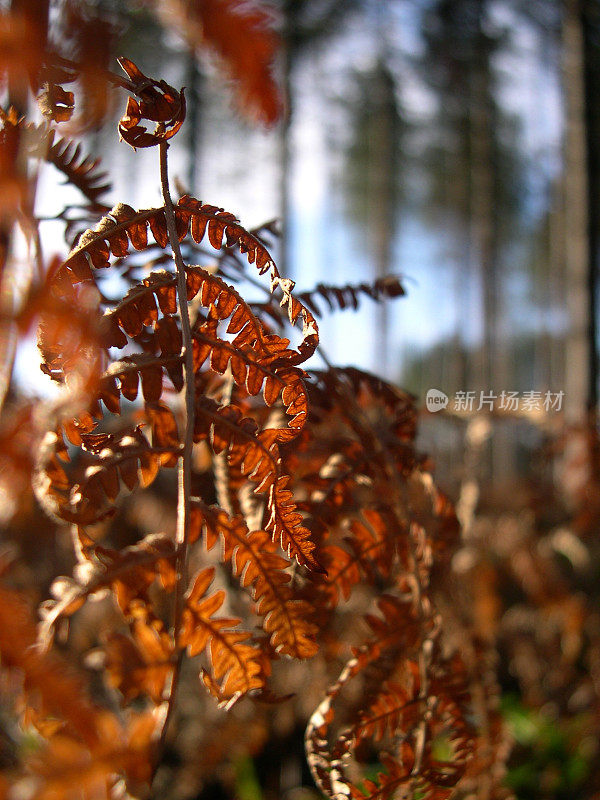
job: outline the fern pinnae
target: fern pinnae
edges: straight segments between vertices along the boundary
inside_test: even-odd
[[[207,594],[214,577],[214,568],[205,568],[198,573],[185,599],[185,603],[182,613],[182,623],[178,638],[179,646],[187,648],[190,655],[197,655],[205,651],[208,653],[214,680],[222,683],[217,687],[222,699],[236,699],[253,690],[262,689],[265,681],[262,668],[261,651],[249,641],[252,636],[248,632],[234,630],[240,621],[236,618],[217,618],[213,616],[224,603],[224,593],[222,589],[212,594]],[[205,682],[208,689],[215,684]]]
[[[262,617],[264,630],[271,636],[271,644],[276,652],[301,659],[310,658],[317,650],[315,639],[317,628],[311,618],[311,608],[307,601],[295,596],[291,586],[290,562],[281,555],[271,540],[270,534],[261,530],[250,531],[241,517],[228,515],[220,508],[211,508],[196,502],[195,507],[202,518],[202,525],[206,534],[206,546],[208,550],[212,549],[221,535],[224,544],[223,559],[231,563],[233,573],[244,587],[251,587],[257,613]]]
[[[313,289],[296,293],[297,298],[317,316],[323,316],[317,302],[317,295],[326,302],[330,311],[336,310],[344,310],[350,308],[356,311],[360,304],[360,296],[365,295],[376,301],[395,298],[406,295],[399,276],[389,275],[370,283],[348,284],[340,286],[319,283]]]
[[[292,295],[293,282],[280,276],[271,255],[261,242],[245,230],[234,216],[213,206],[207,206],[189,197],[182,197],[174,210],[173,237],[176,242],[183,240],[189,231],[195,242],[199,243],[207,232],[212,246],[220,248],[227,234],[229,243],[236,243],[250,263],[255,263],[261,275],[270,270],[270,292],[281,291],[281,306],[286,306],[289,321],[293,326],[302,317],[303,337],[296,354],[292,355],[292,364],[302,363],[313,354],[318,343],[318,327],[314,317],[303,304]],[[118,204],[98,224],[94,230],[86,231],[63,264],[63,268],[74,283],[91,276],[86,254],[95,268],[109,267],[111,256],[124,257],[129,253],[129,243],[135,250],[144,250],[148,245],[148,227],[159,245],[164,248],[169,239],[164,208],[156,208],[136,212],[129,206]]]

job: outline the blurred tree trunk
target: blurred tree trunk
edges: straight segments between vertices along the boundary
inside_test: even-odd
[[[297,64],[303,54],[337,32],[342,19],[360,5],[361,0],[275,0],[274,5],[279,10],[282,19],[281,36],[281,78],[284,106],[283,118],[280,124],[280,144],[279,148],[280,174],[280,204],[281,228],[280,251],[278,263],[280,272],[289,277],[291,193],[291,172],[293,167],[292,144],[292,135],[295,112],[294,74]]]
[[[350,114],[351,137],[346,155],[343,186],[351,218],[366,243],[367,253],[376,279],[390,274],[394,243],[398,229],[399,207],[402,197],[401,169],[406,126],[397,98],[397,86],[395,78],[387,64],[386,54],[382,54],[371,69],[357,76],[356,82],[359,90]],[[390,375],[389,332],[389,315],[386,304],[380,304],[376,311],[373,361],[381,375]]]
[[[600,97],[600,6],[596,0],[582,0],[583,49],[584,59],[585,123],[587,158],[588,209],[588,304],[589,378],[588,407],[595,417],[598,411],[598,373],[599,369],[598,334],[598,279],[600,252],[600,109],[598,104]]]
[[[591,388],[590,361],[590,328],[589,289],[590,267],[588,186],[585,119],[584,56],[584,40],[580,0],[565,0],[563,26],[563,73],[565,108],[564,221],[565,241],[566,302],[569,324],[566,341],[565,402],[565,412],[569,422],[582,422],[585,416]]]
[[[493,140],[496,124],[490,58],[491,53],[490,42],[483,32],[485,6],[481,1],[477,6],[474,41],[474,62],[470,71],[469,120],[471,193],[470,218],[475,257],[478,259],[482,286],[482,342],[480,372],[481,387],[485,392],[491,389],[501,391],[506,381],[506,375],[501,375],[500,364],[501,357],[498,334],[500,297],[498,274],[498,246],[496,222],[497,205],[495,148]]]
[[[509,343],[502,331],[504,283],[500,278],[500,218],[503,211],[498,188],[500,179],[498,157],[499,112],[492,69],[492,57],[498,42],[485,32],[487,9],[486,0],[478,0],[474,17],[474,43],[473,61],[470,72],[469,125],[471,159],[470,166],[471,177],[470,212],[473,252],[479,263],[482,307],[482,345],[477,373],[480,383],[480,391],[500,396],[501,392],[511,390],[508,360]],[[515,451],[514,444],[504,425],[496,425],[490,444],[489,463],[490,477],[501,479],[515,472]]]
[[[186,74],[186,87],[188,138],[187,144],[188,154],[188,162],[187,189],[196,197],[200,197],[199,178],[199,171],[198,167],[200,155],[200,146],[202,117],[202,75],[198,61],[194,52],[190,51],[187,55]]]
[[[451,360],[458,372],[452,376],[449,386],[464,382],[460,389],[474,391],[478,400],[480,391],[497,393],[513,389],[509,357],[509,336],[504,320],[506,283],[500,274],[503,250],[515,235],[518,219],[518,154],[513,121],[500,104],[494,58],[509,43],[506,34],[490,17],[490,0],[438,0],[424,13],[423,26],[426,50],[422,63],[425,76],[438,98],[438,123],[431,134],[433,154],[429,153],[431,206],[452,222],[459,257],[454,260],[456,293],[460,314],[456,339],[460,341],[461,323],[467,342],[475,321],[480,323],[480,347],[471,354],[471,363],[467,368],[456,355]],[[513,446],[498,435],[493,441],[492,466],[496,474],[512,471],[515,455]],[[479,303],[472,299],[479,291]]]
[[[566,305],[569,325],[565,346],[565,387],[564,410],[567,423],[574,426],[566,440],[562,462],[558,467],[557,482],[567,502],[572,504],[576,503],[589,479],[589,439],[584,428],[590,401],[595,393],[592,383],[595,368],[592,364],[594,349],[593,316],[590,312],[590,305],[593,301],[591,281],[594,255],[590,247],[590,235],[593,230],[593,223],[589,208],[590,182],[586,124],[589,118],[586,112],[585,74],[586,62],[584,27],[583,0],[565,0],[562,34],[563,56],[563,87],[565,108],[564,161],[564,221]]]
[[[455,326],[454,335],[450,343],[451,351],[449,359],[450,364],[448,388],[448,392],[465,391],[473,384],[473,371],[467,353],[468,334],[464,310],[470,307],[470,298],[473,282],[473,276],[477,274],[477,264],[473,270],[472,241],[466,222],[470,217],[469,164],[470,150],[468,140],[464,140],[466,145],[456,156],[458,167],[455,173],[449,162],[448,153],[444,154],[444,194],[448,199],[449,208],[455,209],[458,224],[449,224],[453,245],[453,251],[451,255],[451,267],[453,271],[453,300],[455,308]]]
[[[292,84],[293,67],[296,60],[296,48],[291,29],[292,21],[286,5],[286,14],[284,25],[283,43],[281,56],[282,64],[282,89],[284,100],[284,108],[280,128],[280,229],[281,233],[280,242],[279,269],[282,275],[289,277],[289,260],[290,240],[289,231],[291,186],[292,150],[291,134],[295,99]]]
[[[371,120],[372,135],[370,143],[371,153],[371,168],[368,174],[367,197],[367,219],[369,250],[372,255],[376,278],[382,278],[391,272],[392,250],[397,227],[398,205],[400,116],[395,99],[395,84],[381,64],[375,73],[374,89],[377,112]],[[389,310],[387,303],[381,303],[376,312],[375,343],[375,356],[374,363],[378,364],[378,371],[388,379],[390,372]]]

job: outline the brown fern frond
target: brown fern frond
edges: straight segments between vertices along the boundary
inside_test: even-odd
[[[175,467],[177,463],[177,453],[180,446],[180,437],[175,416],[171,409],[163,403],[146,403],[145,410],[145,415],[151,426],[153,448],[162,450],[161,461],[162,466],[169,467]]]
[[[419,717],[419,698],[407,690],[407,687],[399,683],[390,681],[385,684],[381,693],[376,696],[369,708],[360,712],[355,733],[357,740],[369,738],[379,742],[388,734],[393,734],[402,724],[412,729]],[[413,717],[407,721],[407,711],[413,711]]]
[[[335,721],[334,702],[348,682],[365,671],[370,665],[377,662],[390,650],[394,655],[388,659],[387,672],[392,671],[398,658],[406,659],[408,653],[415,652],[421,638],[420,623],[411,602],[391,596],[383,596],[377,604],[384,617],[369,615],[367,621],[376,635],[369,643],[355,650],[353,658],[346,664],[338,679],[328,690],[325,697],[313,714],[307,726],[305,740],[308,763],[314,778],[321,791],[333,798],[340,792],[353,796],[360,791],[353,781],[347,777],[347,756],[360,736],[360,725],[353,730],[344,731],[339,737],[336,744],[331,745],[329,741],[331,729]],[[364,701],[368,702],[369,698],[365,696]]]
[[[427,672],[427,686],[422,683],[422,647],[419,621],[413,617],[413,624],[407,627],[405,619],[397,634],[395,628],[403,609],[397,599],[389,597],[378,603],[385,617],[372,617],[369,621],[378,635],[372,642],[357,650],[312,717],[307,729],[306,742],[308,761],[318,786],[333,799],[341,793],[363,800],[375,800],[392,796],[401,786],[406,791],[428,797],[449,797],[455,785],[465,773],[468,761],[475,749],[474,731],[467,719],[471,712],[466,672],[459,656],[445,662],[432,644],[434,654]],[[348,682],[360,676],[369,667],[380,660],[401,678],[401,683],[390,678],[372,697],[364,696],[365,706],[357,713],[355,722],[338,733],[333,743],[328,742],[336,717],[334,703]],[[365,779],[360,786],[349,768],[349,761],[359,743],[366,739],[381,744],[383,740],[394,746],[394,752],[380,752],[380,761],[385,768],[375,780]],[[451,755],[436,756],[436,745],[443,741]]]
[[[166,591],[171,591],[176,583],[175,562],[175,549],[173,541],[164,534],[151,534],[136,544],[118,551],[103,547],[92,542],[80,529],[78,546],[79,564],[74,578],[60,578],[54,587],[55,600],[47,603],[43,609],[43,620],[38,639],[47,647],[51,641],[53,628],[60,618],[71,615],[82,605],[86,598],[108,587],[113,591],[117,604],[126,617],[131,617],[133,600],[139,599],[149,605],[148,588],[157,580]]]
[[[250,395],[257,395],[262,389],[266,405],[272,405],[286,387],[284,403],[294,419],[290,423],[290,427],[299,427],[304,418],[299,395],[304,394],[301,382],[302,374],[290,366],[297,360],[297,352],[288,348],[289,340],[266,332],[263,326],[237,291],[218,277],[198,267],[187,267],[188,301],[198,297],[200,304],[209,309],[208,314],[194,328],[194,365],[197,370],[210,358],[210,368],[222,375],[230,367],[235,384],[244,387]],[[131,338],[137,337],[145,326],[154,326],[158,348],[164,354],[177,354],[181,347],[181,335],[173,317],[175,298],[175,276],[168,273],[153,273],[139,286],[133,288],[117,307],[106,314],[104,320],[108,329],[107,342],[111,346],[123,347],[127,341],[122,333]],[[219,324],[230,319],[224,333],[235,336],[231,341],[217,335]],[[158,318],[159,307],[164,316]]]
[[[184,88],[178,92],[163,80],[157,81],[144,75],[131,60],[122,57],[117,60],[130,80],[130,90],[138,96],[139,100],[129,96],[126,111],[119,123],[118,128],[120,137],[134,148],[141,147],[150,147],[166,141],[176,135],[185,120],[186,106]],[[151,121],[156,123],[154,131],[150,132],[142,125],[142,121]]]
[[[347,284],[340,286],[319,283],[313,289],[297,293],[297,298],[317,316],[322,316],[322,312],[317,302],[317,296],[326,302],[330,311],[351,309],[356,310],[360,307],[360,295],[365,295],[378,302],[384,299],[391,299],[406,295],[406,293],[399,277],[394,275],[388,275],[377,279],[371,283]]]
[[[318,557],[326,572],[326,578],[323,579],[321,588],[326,599],[327,606],[332,609],[336,607],[342,596],[346,601],[350,598],[353,588],[359,584],[362,579],[362,574],[354,555],[344,548],[337,545],[330,544],[318,549]]]
[[[171,316],[177,313],[176,277],[174,273],[161,270],[151,273],[140,282],[131,288],[115,307],[106,311],[105,316],[107,331],[112,331],[116,328],[120,329],[122,333],[117,333],[111,346],[122,348],[127,342],[123,334],[132,339],[139,334],[144,326],[156,324],[159,316],[158,309],[165,316]],[[188,289],[191,293],[187,299],[191,299],[197,294],[197,290],[192,282],[194,277],[191,273],[188,277]]]
[[[186,597],[179,643],[181,647],[186,647],[191,656],[206,652],[210,666],[210,673],[201,672],[201,677],[209,691],[217,689],[220,702],[236,700],[251,691],[263,688],[265,682],[262,660],[262,650],[249,643],[250,633],[233,629],[241,622],[236,618],[217,618],[213,616],[224,603],[226,593],[222,590],[206,595],[214,578],[215,568],[206,568],[199,573]]]
[[[153,482],[162,463],[172,463],[172,456],[178,452],[180,445],[172,441],[162,446],[152,446],[139,426],[117,434],[95,433],[78,433],[82,449],[92,456],[85,467],[83,476],[71,478],[66,469],[69,459],[62,434],[56,431],[48,433],[42,443],[36,465],[34,489],[40,502],[63,520],[81,525],[99,521],[113,512],[115,502],[123,487],[132,492],[139,487],[146,487]]]
[[[93,230],[86,231],[63,265],[67,269],[74,270],[79,263],[83,266],[84,253],[88,254],[94,267],[99,268],[108,266],[110,256],[123,257],[129,253],[130,247],[141,252],[148,247],[148,230],[152,234],[158,246],[163,249],[169,244],[164,207],[136,211],[126,204],[118,203],[98,224]],[[242,227],[234,215],[215,206],[204,204],[188,196],[182,196],[175,209],[178,236],[181,241],[190,233],[193,240],[199,244],[207,232],[210,245],[220,250],[226,233],[228,246],[236,244],[242,249],[250,263],[255,263],[261,274],[273,268],[273,260],[263,244]]]
[[[281,277],[270,254],[260,240],[244,229],[233,215],[214,206],[203,204],[191,197],[183,196],[175,208],[177,232],[180,240],[184,239],[188,232],[196,243],[200,243],[207,233],[210,245],[219,250],[225,241],[228,246],[237,246],[251,264],[255,263],[261,275],[270,270],[272,292],[281,291],[281,305],[287,307],[287,315],[292,326],[302,317],[303,337],[296,355],[289,362],[293,364],[302,363],[314,353],[318,342],[318,327],[312,314],[292,294],[294,283]],[[158,208],[135,212],[130,206],[119,204],[92,230],[86,231],[63,265],[63,271],[73,283],[92,278],[88,258],[94,268],[108,267],[110,256],[125,257],[130,251],[130,245],[136,250],[144,250],[148,245],[148,228],[161,249],[167,246],[168,238],[164,208]]]
[[[371,374],[353,367],[331,369],[325,372],[312,370],[311,375],[314,379],[309,385],[310,397],[316,408],[329,414],[334,408],[367,447],[372,448],[374,430],[357,419],[357,413],[368,408],[373,416],[376,407],[382,411],[375,438],[379,438],[394,457],[400,475],[409,475],[417,464],[413,443],[416,435],[417,413],[413,396]],[[348,402],[349,397],[353,398],[353,403]]]
[[[183,383],[182,364],[182,358],[180,354],[164,353],[158,356],[147,353],[140,353],[130,356],[125,356],[119,361],[113,362],[104,373],[99,382],[98,391],[99,397],[111,412],[119,414],[120,394],[131,402],[137,398],[140,383],[144,400],[148,403],[156,403],[161,399],[164,388],[164,377],[169,377],[176,390],[180,391]]]
[[[101,159],[85,155],[80,144],[58,135],[55,129],[44,125],[27,122],[24,118],[18,119],[14,116],[3,114],[2,119],[4,130],[8,126],[17,129],[24,144],[26,155],[31,158],[39,158],[51,164],[63,173],[68,183],[78,189],[89,202],[94,212],[98,214],[106,213],[110,208],[101,201],[103,197],[111,188],[111,184],[108,180],[108,172],[100,169]]]
[[[263,629],[271,636],[270,643],[274,650],[282,654],[302,659],[310,658],[317,652],[318,646],[315,641],[317,627],[312,620],[313,610],[308,602],[296,597],[290,585],[289,561],[281,556],[269,533],[259,530],[250,532],[242,517],[231,517],[218,507],[208,507],[196,501],[194,508],[198,518],[197,525],[205,531],[207,549],[212,549],[222,536],[223,543],[223,560],[231,563],[233,572],[243,587],[251,587],[257,613],[263,618]]]
[[[31,297],[21,316],[22,324],[27,323],[27,318],[36,312],[39,314],[38,345],[42,359],[41,370],[55,381],[63,384],[68,376],[80,382],[91,394],[96,387],[98,375],[107,362],[107,354],[104,344],[98,308],[98,296],[96,290],[88,285],[80,287],[61,287],[61,292],[49,292],[47,286],[38,294]]]
[[[16,781],[15,788],[19,793],[28,791],[33,778],[35,782],[37,800],[54,800],[58,798],[107,798],[113,795],[122,777],[126,776],[128,784],[137,791],[143,791],[151,779],[152,757],[156,742],[157,718],[152,712],[128,714],[124,725],[115,714],[105,711],[98,714],[99,739],[92,747],[74,737],[62,734],[55,734],[37,751],[28,760],[25,778]]]
[[[404,549],[405,545],[406,530],[401,527],[389,509],[381,508],[363,508],[359,517],[352,519],[349,524],[349,535],[346,540],[355,554],[356,560],[370,580],[374,583],[374,573],[378,573],[383,579],[388,579],[395,565],[394,560],[400,548]]]
[[[432,569],[441,573],[448,565],[449,560],[460,543],[460,527],[454,507],[445,494],[435,486],[431,475],[418,468],[411,476],[409,482],[409,495],[412,502],[413,518],[427,533],[427,545],[430,550],[430,558],[433,559]]]
[[[363,580],[372,583],[388,580],[396,566],[397,555],[406,549],[406,531],[398,523],[393,514],[387,509],[363,508],[358,516],[346,515],[346,509],[338,519],[348,532],[343,541],[348,549],[326,542],[318,548],[318,556],[327,571],[327,575],[322,579],[332,607],[336,605],[341,594],[346,600],[350,597],[353,588]]]
[[[157,706],[163,699],[165,686],[172,672],[174,664],[174,648],[172,639],[164,630],[158,620],[152,620],[152,625],[145,619],[136,618],[131,625],[131,637],[114,631],[107,637],[104,645],[106,678],[109,685],[121,693],[124,705],[136,698],[146,696]]]
[[[31,703],[37,698],[37,717],[53,716],[63,721],[86,742],[91,744],[97,740],[97,710],[92,703],[82,677],[76,674],[56,652],[43,652],[36,646],[37,634],[36,625],[30,610],[22,597],[15,592],[2,586],[0,590],[0,655],[3,669],[18,669],[22,674],[25,690],[32,695]]]
[[[165,23],[184,35],[193,50],[201,44],[215,50],[233,79],[244,110],[249,111],[267,124],[274,124],[281,111],[281,100],[271,72],[277,47],[277,41],[269,15],[257,4],[241,3],[237,0],[205,0],[197,5],[177,0],[153,0],[152,4]]]
[[[30,153],[32,157],[40,157],[52,164],[65,175],[67,182],[78,189],[87,198],[96,214],[105,213],[110,209],[103,201],[104,195],[111,190],[112,186],[108,178],[108,172],[100,169],[101,159],[92,157],[83,153],[81,144],[57,135],[54,129],[48,130],[40,125],[34,132],[32,124],[26,127],[27,142],[32,142]]]
[[[256,485],[255,492],[268,493],[269,516],[266,527],[276,541],[280,541],[283,549],[287,554],[297,559],[299,563],[319,572],[323,571],[313,553],[315,546],[311,539],[311,532],[303,525],[303,517],[297,510],[292,498],[292,493],[287,487],[291,477],[280,473],[278,440],[285,437],[280,429],[267,429],[260,431],[255,420],[243,417],[242,411],[233,404],[222,406],[206,397],[201,397],[197,403],[194,433],[194,441],[209,440],[216,454],[226,451],[241,465],[242,474]]]

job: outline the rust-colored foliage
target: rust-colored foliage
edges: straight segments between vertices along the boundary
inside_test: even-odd
[[[206,686],[222,701],[240,697],[253,690],[262,688],[264,680],[261,674],[261,650],[247,641],[252,637],[249,632],[231,630],[241,621],[236,618],[217,618],[213,616],[223,605],[226,595],[225,590],[219,590],[207,596],[208,590],[214,578],[215,568],[207,568],[198,573],[186,598],[179,641],[180,645],[187,648],[189,655],[194,656],[207,651],[212,674],[201,671],[201,677]]]
[[[90,691],[83,677],[77,674],[57,653],[41,651],[36,643],[36,628],[28,607],[15,592],[3,587],[0,591],[0,649],[3,670],[20,680],[19,689],[24,722],[37,730],[43,743],[40,748],[28,761],[28,780],[33,781],[36,788],[35,796],[43,799],[106,796],[106,787],[114,781],[114,774],[127,772],[132,786],[142,786],[150,779],[153,744],[157,721],[152,713],[129,711],[126,719],[120,720],[116,715],[94,703],[90,698]]]
[[[281,108],[280,95],[272,74],[273,61],[278,43],[267,11],[257,4],[245,3],[235,0],[151,0],[151,5],[164,23],[181,31],[192,48],[207,46],[221,58],[236,87],[242,108],[267,124],[273,124],[278,118]]]
[[[317,628],[313,620],[313,609],[310,603],[297,597],[289,584],[292,579],[290,572],[290,562],[281,555],[267,532],[260,530],[250,532],[242,516],[232,518],[221,508],[211,508],[195,504],[198,523],[198,536],[202,525],[206,538],[206,547],[210,551],[222,536],[223,548],[223,561],[231,563],[233,573],[244,587],[251,587],[257,613],[262,619],[263,628],[271,637],[270,643],[276,652],[301,659],[313,657],[318,648],[315,640]]]
[[[45,271],[41,251],[39,283],[30,285],[10,325],[25,330],[36,317],[43,372],[61,387],[60,400],[43,406],[36,422],[39,437],[31,446],[36,498],[60,525],[71,530],[73,573],[53,580],[37,632],[20,595],[7,588],[0,598],[2,667],[19,680],[24,725],[34,726],[43,744],[31,757],[12,762],[8,777],[23,797],[33,774],[36,797],[110,797],[120,791],[143,797],[160,769],[177,707],[177,692],[191,659],[207,719],[216,705],[236,714],[243,698],[279,704],[305,692],[292,671],[319,665],[306,699],[314,701],[306,735],[308,762],[318,787],[331,798],[448,797],[457,785],[486,771],[495,774],[487,797],[498,793],[503,764],[502,729],[495,707],[495,682],[488,651],[456,617],[447,629],[443,600],[449,592],[444,573],[459,543],[459,528],[451,504],[437,489],[414,447],[416,413],[412,397],[375,377],[354,368],[306,369],[319,344],[317,295],[333,308],[356,308],[361,294],[378,301],[405,293],[397,278],[295,294],[294,282],[281,276],[260,231],[247,231],[233,214],[187,195],[171,201],[166,151],[185,120],[185,94],[143,73],[127,57],[119,60],[128,78],[107,77],[131,94],[118,133],[129,145],[158,150],[164,204],[139,211],[119,202],[110,210],[101,202],[107,185],[97,163],[54,132],[77,105],[77,95],[62,86],[78,78],[87,93],[101,72],[81,76],[76,63],[47,51],[21,63],[33,86],[45,85],[40,102],[48,123],[34,126],[11,110],[3,114],[2,152],[15,193],[8,212],[21,220],[31,187],[18,159],[44,156],[82,193],[97,224],[80,235],[67,255]],[[276,99],[266,73],[273,46],[261,13],[228,1],[166,4],[192,22],[191,37],[206,40],[226,58],[247,99],[271,122],[276,114]],[[236,286],[250,273],[265,280],[266,303],[248,303]],[[64,667],[70,652],[98,670],[93,702],[89,673]],[[117,263],[130,291],[115,297],[107,280]],[[207,245],[220,261],[217,271],[190,263]],[[67,3],[81,37],[89,37],[89,20]],[[165,492],[169,498],[165,515],[158,515],[151,502]],[[94,121],[106,105],[102,97],[86,107]],[[130,521],[145,513],[150,523],[144,536]],[[0,432],[4,440],[16,443],[15,420]]]
[[[184,90],[178,92],[164,81],[157,81],[147,78],[128,58],[120,58],[119,63],[130,79],[132,90],[140,97],[139,101],[129,96],[125,115],[121,118],[118,128],[121,138],[133,147],[149,147],[172,138],[179,130],[185,118],[186,108]],[[150,133],[140,124],[143,120],[148,120],[156,123],[154,132]]]

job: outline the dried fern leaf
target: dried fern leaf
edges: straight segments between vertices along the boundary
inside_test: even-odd
[[[54,716],[65,723],[90,746],[97,740],[97,709],[92,703],[82,678],[55,652],[43,652],[36,646],[37,634],[36,624],[26,603],[18,594],[4,587],[0,587],[0,652],[3,669],[18,669],[23,676],[27,692],[31,693],[33,699],[37,698],[37,716]]]
[[[447,798],[466,770],[467,764],[475,749],[475,735],[469,719],[471,715],[468,679],[464,665],[458,655],[449,661],[444,660],[427,631],[411,603],[392,596],[384,596],[377,602],[383,616],[370,615],[367,620],[377,637],[356,651],[311,718],[306,733],[307,757],[314,777],[320,789],[333,798],[343,794],[362,800],[374,800],[392,796],[401,788],[411,796],[415,793],[428,798]],[[335,721],[335,702],[345,685],[379,661],[402,678],[401,682],[391,679],[378,688],[375,695],[363,694],[365,706],[359,710],[354,722],[338,733],[333,744],[329,741]],[[394,752],[380,752],[380,761],[385,768],[374,781],[365,779],[360,786],[350,767],[350,759],[357,745],[366,738],[379,745],[384,740],[394,747]],[[443,740],[450,755],[436,756],[436,742]],[[428,663],[427,674],[423,675],[423,663]],[[424,652],[430,653],[429,659],[423,660]]]
[[[289,321],[293,326],[301,317],[303,329],[303,338],[292,363],[299,365],[313,354],[318,343],[318,327],[313,316],[303,304],[291,295],[294,285],[292,281],[281,277],[270,254],[260,240],[243,228],[233,215],[214,206],[203,204],[191,197],[185,196],[179,199],[175,212],[178,236],[182,241],[189,232],[195,242],[200,243],[206,234],[212,247],[220,249],[225,242],[227,246],[237,246],[251,264],[256,264],[260,274],[270,271],[271,292],[281,291],[281,305],[286,307]],[[148,228],[160,247],[165,248],[169,244],[164,209],[158,208],[136,212],[129,206],[119,203],[98,224],[95,229],[86,231],[64,263],[62,269],[66,276],[74,283],[91,277],[89,262],[95,268],[109,267],[111,255],[118,258],[125,257],[130,251],[130,246],[136,250],[144,250],[148,245]]]
[[[59,578],[52,589],[56,599],[46,603],[43,609],[43,619],[38,639],[46,646],[51,642],[53,627],[62,616],[74,613],[89,596],[110,587],[120,609],[126,617],[131,615],[133,600],[139,600],[149,604],[148,589],[157,580],[166,591],[172,591],[176,583],[175,562],[175,549],[173,541],[164,534],[151,534],[135,545],[117,551],[94,544],[80,529],[79,565],[75,569],[74,578]]]
[[[325,301],[330,311],[350,309],[357,310],[360,304],[360,296],[365,295],[376,301],[395,298],[405,295],[405,291],[398,276],[390,275],[377,279],[371,283],[348,284],[341,286],[336,286],[320,283],[316,285],[314,289],[297,293],[297,298],[317,316],[322,316],[322,312],[317,303],[317,295]]]
[[[192,50],[203,44],[216,52],[233,80],[243,109],[270,125],[275,122],[281,111],[281,99],[271,71],[278,44],[271,20],[264,7],[239,3],[234,0],[205,0],[200,4],[191,4],[178,0],[170,0],[166,3],[153,0],[152,5],[157,15],[169,26],[174,26],[178,34],[183,33]]]
[[[79,190],[87,199],[96,213],[106,212],[110,208],[102,202],[103,197],[111,188],[107,172],[100,169],[101,159],[88,156],[83,153],[81,144],[57,135],[56,130],[45,125],[39,125],[21,120],[16,125],[21,129],[28,157],[42,159],[51,164],[64,174],[67,182]]]
[[[214,579],[214,568],[207,568],[198,573],[186,597],[178,646],[187,648],[190,656],[207,653],[211,672],[205,675],[209,680],[204,680],[204,671],[200,674],[209,690],[216,688],[221,702],[236,700],[251,691],[263,688],[265,682],[261,649],[250,643],[251,633],[235,630],[240,621],[236,618],[214,618],[215,614],[226,600],[224,590],[219,590],[209,595],[208,590]]]
[[[317,627],[312,619],[313,610],[307,601],[296,597],[290,585],[289,561],[281,556],[269,533],[261,530],[250,532],[242,517],[231,517],[218,507],[209,507],[196,502],[193,507],[197,517],[195,525],[198,536],[200,526],[205,532],[207,549],[211,549],[222,537],[223,545],[223,560],[231,563],[234,576],[238,577],[242,586],[251,588],[257,612],[262,618],[263,629],[270,635],[270,644],[276,652],[301,659],[311,658],[317,651],[318,647],[315,640]]]
[[[311,539],[311,533],[303,523],[303,517],[297,510],[292,497],[292,493],[287,487],[291,477],[281,474],[278,442],[282,437],[281,429],[266,429],[259,432],[257,423],[253,419],[244,417],[240,409],[232,404],[221,406],[208,398],[201,396],[196,408],[194,441],[209,440],[212,448],[218,454],[225,451],[241,465],[243,475],[256,485],[255,492],[266,493],[269,515],[266,527],[275,541],[280,541],[283,549],[288,555],[297,559],[299,563],[318,572],[324,571],[313,554],[315,546]]]
[[[78,438],[84,451],[91,454],[82,477],[70,477],[67,471],[68,455],[61,431],[48,432],[42,442],[36,464],[34,486],[37,497],[48,511],[66,521],[83,525],[99,521],[113,512],[117,498],[123,490],[133,491],[139,487],[146,487],[153,482],[162,463],[173,465],[173,455],[178,453],[180,446],[178,442],[168,440],[157,446],[151,445],[139,426],[116,434],[80,433]]]
[[[137,698],[147,696],[156,706],[163,701],[165,687],[174,667],[174,648],[172,639],[164,630],[159,621],[136,618],[131,625],[131,637],[117,632],[112,632],[108,635],[104,644],[105,663],[104,667],[106,680],[111,687],[118,689],[125,705]]]

